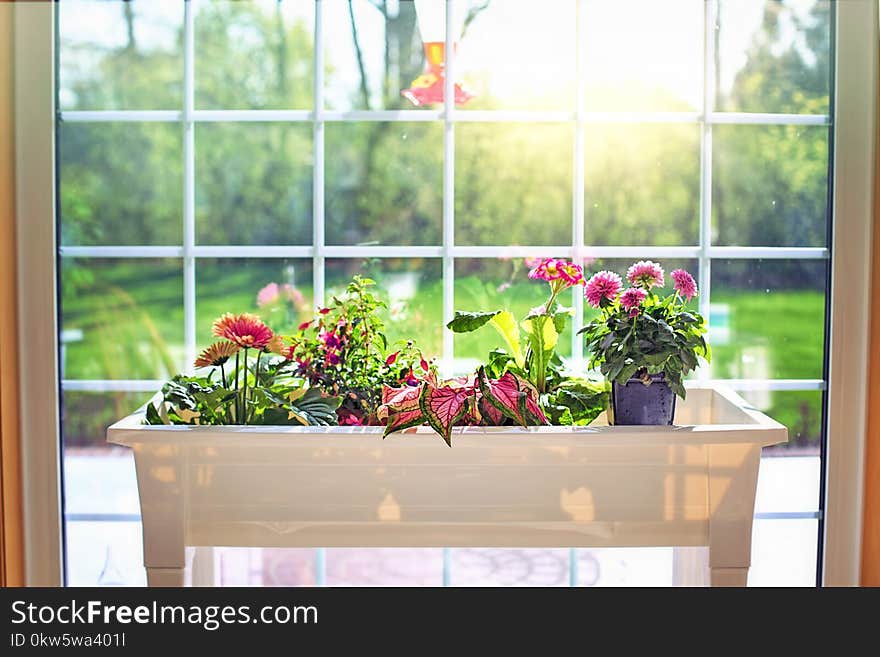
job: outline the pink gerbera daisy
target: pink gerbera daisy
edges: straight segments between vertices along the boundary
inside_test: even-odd
[[[584,294],[589,304],[596,308],[602,307],[616,298],[622,287],[622,282],[620,276],[615,273],[608,271],[600,271],[592,276],[585,286]]]
[[[625,310],[630,311],[630,315],[637,314],[639,308],[647,296],[647,292],[643,289],[634,287],[630,287],[621,296],[621,305]]]
[[[660,265],[651,261],[639,261],[631,266],[627,272],[627,279],[632,285],[648,289],[655,287],[662,287],[664,284],[664,272]]]
[[[213,334],[231,341],[243,348],[257,348],[262,349],[268,345],[273,336],[271,329],[256,316],[248,313],[237,315],[226,313],[214,322],[212,329]]]
[[[671,272],[671,276],[674,282],[674,289],[688,301],[697,295],[698,292],[696,283],[693,277],[687,271],[678,269]]]
[[[231,342],[221,341],[213,344],[202,351],[194,363],[195,367],[207,367],[211,366],[216,367],[220,366],[227,362],[229,358],[237,353],[239,349],[237,345]]]

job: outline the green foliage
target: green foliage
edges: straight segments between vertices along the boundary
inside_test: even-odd
[[[147,405],[145,422],[151,425],[174,424],[199,425],[226,425],[237,424],[238,411],[241,398],[241,390],[232,389],[214,380],[214,370],[207,376],[191,376],[177,375],[162,387],[162,401],[157,404],[151,403]],[[250,412],[249,425],[336,425],[336,410],[340,402],[340,398],[323,395],[319,389],[298,387],[284,376],[278,376],[278,368],[269,368],[250,374],[255,377],[252,394],[248,401]]]
[[[334,296],[330,304],[319,311],[311,321],[303,323],[296,334],[288,339],[291,344],[291,367],[296,374],[330,395],[341,395],[343,399],[339,413],[342,424],[377,424],[376,412],[381,402],[381,392],[384,385],[392,386],[415,381],[416,371],[421,376],[429,375],[432,368],[413,341],[388,345],[384,325],[377,311],[387,306],[372,293],[376,281],[356,275],[348,285],[344,294]]]

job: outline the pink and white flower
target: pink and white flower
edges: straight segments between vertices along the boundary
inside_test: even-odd
[[[593,275],[586,284],[584,292],[585,297],[590,305],[596,308],[604,307],[615,300],[622,288],[622,282],[620,276],[613,272],[605,270]]]
[[[641,287],[645,289],[649,289],[653,287],[662,287],[664,284],[664,271],[660,265],[651,261],[639,261],[631,266],[627,272],[627,280],[634,286]]]

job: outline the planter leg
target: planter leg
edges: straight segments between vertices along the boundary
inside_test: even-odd
[[[749,568],[711,568],[711,587],[747,587],[747,582]]]
[[[146,566],[147,582],[149,587],[184,587],[186,568],[160,568]]]
[[[708,451],[709,479],[708,483],[709,521],[709,561],[711,586],[746,586],[751,554],[751,538],[760,455],[760,446],[745,443],[728,445],[710,445]]]
[[[186,466],[178,447],[137,445],[134,449],[142,519],[144,555],[144,564],[147,574],[148,586],[184,586],[187,569],[184,517],[186,486],[185,478]]]

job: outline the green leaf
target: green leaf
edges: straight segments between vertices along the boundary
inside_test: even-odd
[[[493,326],[503,338],[517,366],[521,369],[525,367],[525,358],[522,352],[519,333],[517,326],[516,320],[510,312],[505,310],[497,313],[491,320]]]
[[[447,328],[457,333],[462,333],[471,332],[480,328],[486,324],[503,311],[499,311],[489,312],[470,312],[456,311],[453,319],[447,324]]]
[[[165,424],[156,408],[153,403],[148,403],[146,407],[146,413],[145,420],[147,424],[152,425],[161,425]]]

